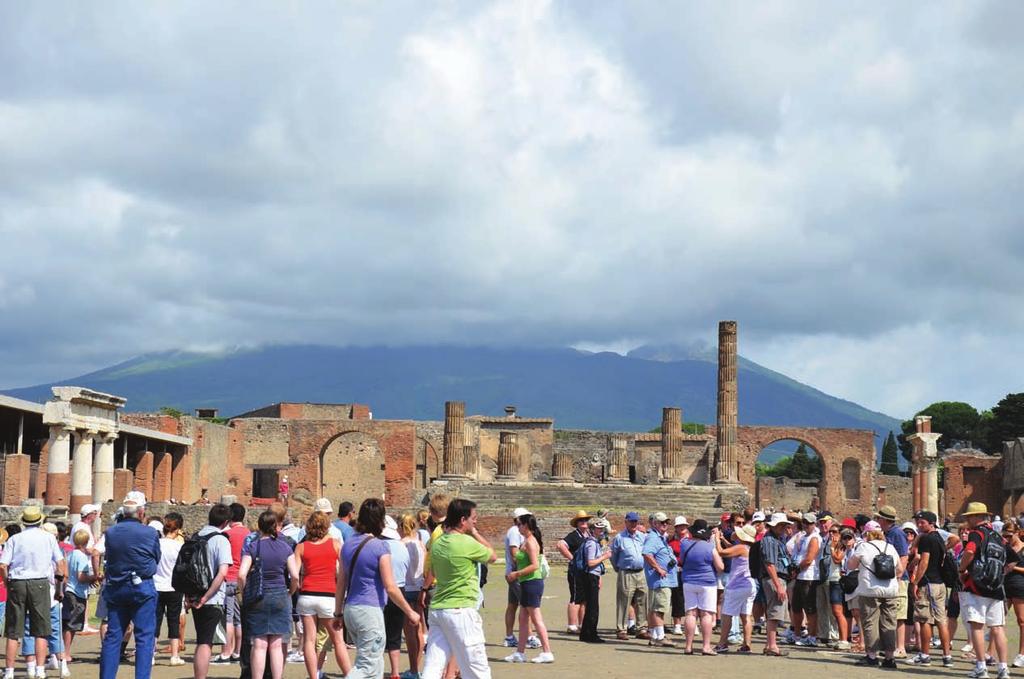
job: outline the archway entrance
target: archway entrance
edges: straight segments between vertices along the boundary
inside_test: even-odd
[[[779,439],[764,446],[758,454],[755,463],[755,502],[757,507],[777,510],[821,511],[825,492],[823,487],[824,465],[819,453],[812,445],[797,439]]]
[[[363,499],[370,497],[383,498],[385,490],[385,468],[384,459],[376,439],[370,435],[360,432],[348,432],[331,439],[320,454],[320,496],[330,498],[336,505],[342,501],[348,500],[358,506]]]
[[[414,487],[417,489],[426,489],[432,481],[438,478],[440,472],[437,451],[431,443],[422,437],[416,438],[416,451],[415,456],[416,464],[414,478]]]

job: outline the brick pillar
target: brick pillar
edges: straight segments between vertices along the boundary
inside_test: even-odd
[[[502,480],[514,480],[518,477],[519,471],[519,447],[516,433],[512,432],[500,432],[497,462],[497,479]]]
[[[621,437],[611,437],[611,456],[610,463],[608,467],[608,474],[605,482],[609,484],[623,484],[629,482],[629,469],[627,451],[627,442],[625,438]]]
[[[3,496],[2,502],[6,505],[17,505],[27,498],[29,493],[30,467],[31,463],[30,456],[25,454],[12,454],[5,457]]]
[[[134,489],[143,492],[148,500],[152,496],[153,486],[154,454],[150,451],[144,451],[139,456],[136,466],[134,476]]]
[[[718,460],[715,470],[714,478],[716,482],[738,483],[738,468],[737,432],[738,420],[737,362],[737,323],[733,321],[721,321],[719,326],[718,394],[717,399],[717,438]]]
[[[171,497],[179,501],[188,501],[191,486],[192,470],[192,455],[190,449],[186,448],[174,453],[172,461],[171,488]]]
[[[134,475],[130,469],[115,469],[113,473],[113,496],[114,502],[121,502],[133,488],[134,486]]]
[[[172,453],[168,452],[154,453],[154,464],[152,488],[153,494],[152,501],[159,502],[165,502],[169,500],[171,496],[172,458]]]
[[[665,407],[663,411],[661,442],[661,474],[660,483],[673,484],[680,484],[685,482],[684,471],[682,464],[682,413],[680,408]]]
[[[464,445],[465,435],[464,428],[465,406],[464,402],[447,401],[445,405],[445,424],[443,446],[443,460],[442,477],[455,478],[465,478],[465,454]]]

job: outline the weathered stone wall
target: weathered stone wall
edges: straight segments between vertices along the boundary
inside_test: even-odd
[[[634,464],[636,454],[635,433],[619,432],[604,432],[589,430],[564,430],[560,429],[553,432],[553,449],[555,453],[567,453],[573,458],[573,481],[585,483],[602,483],[605,479],[608,467],[611,463],[611,440],[616,437],[622,437],[626,442],[627,459],[630,465]]]
[[[467,438],[464,445],[476,448],[477,462],[477,470],[465,470],[480,481],[493,481],[497,473],[497,461],[500,433],[504,431],[516,433],[518,438],[519,462],[518,480],[548,480],[551,474],[553,453],[553,430],[550,423],[542,423],[512,419],[501,421],[467,418],[466,422]]]
[[[680,466],[682,470],[682,480],[691,485],[708,485],[711,481],[710,468],[712,457],[713,442],[706,436],[682,434],[682,451],[680,455]],[[658,483],[662,452],[660,434],[637,434],[635,446],[637,453],[636,460],[637,482],[646,484],[651,483]]]
[[[972,501],[984,502],[994,513],[1016,512],[1011,494],[1003,490],[1002,478],[1003,468],[1003,461],[1001,457],[988,455],[978,451],[947,451],[942,454],[944,469],[945,513],[958,517],[965,510],[968,503]]]
[[[784,477],[758,477],[755,498],[756,506],[763,509],[810,511],[816,511],[820,509],[840,510],[823,507],[818,496],[819,480],[795,479]]]
[[[898,518],[911,517],[913,513],[912,481],[910,477],[876,474],[876,506],[891,505],[896,509]]]

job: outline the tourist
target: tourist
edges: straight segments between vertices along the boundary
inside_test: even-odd
[[[418,532],[421,542],[426,546],[430,540],[431,532],[429,527],[430,513],[427,509],[419,509],[416,514],[416,518],[418,526]]]
[[[840,547],[836,549],[836,556],[841,555],[840,569],[841,587],[843,582],[850,586],[852,580],[852,587],[844,588],[844,603],[848,612],[847,623],[849,632],[850,650],[857,652],[864,652],[862,633],[855,642],[854,628],[861,629],[860,608],[856,590],[859,585],[859,572],[850,568],[850,562],[861,540],[855,528],[845,527],[845,522],[840,534]]]
[[[870,521],[866,524],[862,543],[858,545],[849,563],[850,569],[859,571],[857,595],[861,611],[861,631],[864,638],[865,656],[857,661],[856,665],[874,667],[879,665],[878,654],[880,650],[884,656],[880,666],[884,668],[896,669],[895,659],[897,622],[899,605],[899,580],[903,573],[903,563],[895,546],[886,540],[885,534],[878,522]],[[888,576],[883,570],[883,563],[887,561],[893,572]]]
[[[527,513],[518,519],[518,529],[523,538],[522,546],[515,553],[515,569],[506,574],[506,581],[510,583],[518,581],[520,585],[519,633],[517,651],[504,659],[508,662],[526,662],[525,651],[529,629],[532,625],[541,643],[542,652],[531,661],[535,663],[550,663],[554,661],[545,624],[540,609],[544,588],[544,575],[541,571],[540,561],[543,553],[543,538],[535,517]],[[577,583],[577,594],[582,598],[586,584],[579,584],[588,578],[587,569],[575,568]],[[592,540],[588,533],[585,540]],[[580,544],[577,551],[584,547]]]
[[[246,509],[242,504],[236,502],[229,505],[231,516],[229,524],[224,533],[230,543],[232,562],[228,568],[224,586],[224,612],[225,642],[220,653],[210,661],[216,664],[225,664],[239,661],[242,643],[241,620],[237,582],[238,573],[240,568],[242,551],[245,539],[251,532],[244,524]]]
[[[838,638],[834,648],[844,651],[851,649],[850,638],[850,627],[844,607],[845,599],[845,594],[840,583],[842,572],[842,565],[846,552],[842,539],[842,529],[838,523],[830,522],[826,540],[823,548],[828,550],[831,557],[831,567],[827,583],[827,599],[837,630]]]
[[[662,512],[656,512],[649,517],[649,530],[643,544],[644,570],[648,591],[648,627],[650,634],[649,645],[663,647],[675,647],[674,643],[665,637],[665,617],[671,613],[671,589],[679,584],[676,572],[677,563],[665,535],[667,528],[668,516]]]
[[[673,620],[673,634],[682,636],[683,632],[682,627],[685,614],[685,607],[681,567],[677,565],[676,572],[677,586],[671,589],[671,613]],[[689,524],[685,516],[678,516],[674,518],[673,529],[673,534],[668,543],[678,564],[680,560],[680,543],[689,536]]]
[[[186,663],[180,656],[180,643],[183,607],[183,598],[181,593],[176,591],[172,583],[173,570],[183,542],[181,531],[183,520],[182,515],[171,511],[163,519],[163,535],[159,541],[160,557],[153,579],[158,598],[156,616],[155,638],[159,637],[161,621],[166,618],[171,656],[169,662],[170,666],[180,666]]]
[[[941,571],[946,555],[946,545],[938,530],[936,513],[928,511],[919,511],[914,515],[920,535],[916,545],[918,560],[910,580],[909,591],[914,604],[914,619],[921,627],[918,639],[919,651],[912,661],[916,664],[930,665],[930,650],[933,626],[937,627],[944,667],[952,667],[951,643],[947,623],[947,593]]]
[[[197,533],[198,538],[204,539],[207,559],[210,571],[211,582],[206,592],[196,599],[185,596],[185,605],[192,609],[193,620],[196,630],[196,643],[193,661],[195,679],[206,679],[217,629],[223,623],[225,595],[223,584],[232,561],[230,544],[223,532],[231,518],[231,509],[225,504],[213,504],[208,513],[208,524]]]
[[[355,515],[355,508],[352,502],[344,501],[339,504],[337,517],[332,524],[341,534],[342,542],[347,539],[355,532],[352,525]]]
[[[406,624],[405,616],[399,607],[389,600],[384,607],[385,641],[385,651],[388,656],[391,670],[390,679],[399,679],[399,670],[403,631]],[[391,553],[391,568],[393,579],[401,592],[404,600],[409,603],[404,589],[410,562],[408,549],[402,542],[397,529],[397,522],[390,516],[385,516],[385,526],[381,536]]]
[[[317,679],[321,662],[316,647],[318,630],[326,630],[334,649],[335,658],[344,676],[351,670],[351,664],[342,635],[331,623],[333,616],[336,581],[341,543],[328,535],[329,517],[321,512],[314,511],[307,520],[305,540],[295,547],[295,558],[300,567],[300,581],[295,609],[301,619],[303,634],[303,657],[309,679]]]
[[[567,632],[576,636],[579,632],[579,625],[581,618],[581,605],[583,600],[578,591],[578,576],[572,561],[576,552],[586,539],[587,533],[587,523],[591,517],[586,511],[580,509],[570,521],[570,525],[573,529],[561,540],[557,543],[556,547],[560,554],[568,561],[567,578],[569,593],[567,607]]]
[[[282,476],[279,482],[278,495],[278,501],[285,505],[286,507],[288,506],[290,487],[289,480],[287,475],[282,475]]]
[[[1004,592],[1007,600],[1012,607],[1020,630],[1018,653],[1012,662],[1014,667],[1024,667],[1024,543],[1021,526],[1018,518],[1010,517],[1005,521],[1002,533],[1003,539],[1006,546],[1007,570],[1004,579]]]
[[[809,634],[794,641],[797,646],[817,647],[817,590],[819,583],[819,569],[818,556],[822,547],[822,540],[817,528],[817,519],[814,513],[806,513],[801,518],[802,532],[796,534],[795,546],[792,558],[795,565],[796,574],[793,589],[793,627],[799,629],[804,622]]]
[[[610,525],[606,519],[599,518],[589,520],[589,537],[582,547],[587,573],[579,580],[584,600],[584,616],[581,623],[579,640],[588,643],[604,643],[604,639],[598,636],[599,606],[601,577],[605,571],[605,562],[611,558],[611,547],[603,547],[601,542],[608,531]]]
[[[47,639],[47,644],[49,656],[49,666],[55,669],[61,668],[61,660],[64,655],[64,646],[62,628],[62,616],[61,599],[58,593],[58,586],[57,572],[55,568],[51,568],[49,579],[49,613],[51,628],[51,632]],[[27,623],[22,641],[22,654],[25,658],[29,670],[28,674],[32,674],[36,662],[34,640],[30,632],[30,627]],[[60,549],[60,534],[55,522],[44,522],[41,529],[53,536],[58,542]],[[61,549],[66,562],[68,553]],[[61,592],[63,592],[63,583],[61,583]]]
[[[420,596],[424,579],[425,545],[421,542],[417,518],[412,514],[403,514],[401,521],[402,541],[408,552],[409,562],[404,589],[405,597],[410,606],[420,617],[419,624],[414,624],[406,617],[404,632],[409,660],[410,670],[402,675],[402,679],[419,679],[419,669],[425,643],[426,626],[424,612],[420,605]]]
[[[907,572],[909,553],[909,544],[903,531],[897,521],[898,517],[895,508],[888,504],[879,508],[874,517],[884,533],[886,541],[893,545],[900,559],[901,572],[905,575],[900,578],[898,584],[899,590],[897,606],[897,638],[894,658],[906,658],[905,644],[906,628],[905,622],[909,613],[908,576]]]
[[[135,679],[149,679],[153,663],[157,606],[157,595],[153,579],[161,557],[159,536],[144,523],[145,505],[135,500],[126,498],[121,507],[121,519],[104,533],[104,546],[106,558],[103,595],[107,609],[107,629],[102,641],[100,664],[100,679],[115,679],[122,651],[122,642],[131,624],[135,638]]]
[[[719,530],[709,529],[706,520],[696,519],[690,527],[690,537],[680,543],[680,554],[686,613],[685,622],[685,653],[690,656],[693,652],[693,643],[698,623],[700,625],[703,655],[718,655],[712,646],[712,633],[717,606],[717,574],[721,572],[724,566],[718,550]]]
[[[337,581],[334,616],[336,629],[340,630],[342,618],[356,650],[356,656],[352,669],[347,675],[347,679],[380,679],[384,671],[383,655],[386,637],[383,611],[386,599],[391,599],[412,621],[418,621],[418,615],[407,603],[393,576],[390,550],[383,540],[379,539],[385,527],[385,506],[382,500],[374,498],[364,500],[358,512],[354,535],[342,546],[340,571]]]
[[[482,620],[476,608],[479,595],[478,564],[492,563],[497,559],[494,550],[476,528],[477,515],[475,502],[460,498],[451,501],[446,511],[445,525],[448,530],[432,541],[433,562],[432,568],[436,578],[437,587],[429,613],[430,623],[422,679],[441,679],[450,658],[455,658],[463,679],[489,679],[491,675],[486,652]],[[378,679],[379,673],[371,678]]]
[[[791,562],[786,547],[786,530],[791,524],[785,513],[778,512],[773,514],[767,523],[768,531],[760,542],[761,552],[761,573],[757,574],[765,597],[766,643],[763,655],[780,657],[788,655],[778,647],[778,629],[780,624],[785,625],[790,619],[787,602],[787,583],[790,577],[790,568]]]
[[[981,572],[988,561],[996,561],[996,552],[1000,546],[1005,547],[1001,536],[993,530],[986,505],[980,502],[969,502],[963,516],[970,530],[960,558],[959,569],[963,582],[963,589],[960,593],[960,603],[962,615],[969,628],[969,638],[974,650],[976,667],[970,676],[976,679],[984,679],[988,676],[985,659],[985,630],[987,627],[998,658],[998,678],[1004,679],[1010,676],[1007,666],[1008,653],[1005,626],[1004,594],[1001,583],[985,577]],[[971,568],[977,562],[979,568]]]
[[[729,648],[728,638],[734,616],[739,616],[742,630],[742,643],[737,652],[747,654],[751,652],[752,623],[751,616],[757,588],[755,579],[751,574],[749,564],[749,552],[756,539],[756,529],[750,525],[745,525],[736,529],[733,534],[733,544],[720,552],[720,557],[733,559],[730,578],[726,588],[722,609],[722,622],[719,642],[715,649],[717,653],[727,652]]]
[[[640,516],[636,511],[629,511],[625,517],[625,529],[619,532],[611,543],[611,564],[617,573],[616,592],[616,637],[621,640],[628,639],[630,627],[629,622],[630,607],[635,606],[637,623],[636,638],[649,640],[650,636],[647,630],[647,602],[648,592],[646,578],[643,571],[645,562],[643,551],[645,536],[639,529]]]
[[[5,618],[6,605],[7,601],[7,591],[6,582],[2,579],[0,579],[0,626],[2,626]],[[0,551],[1,553],[9,537],[8,531],[6,527],[0,527]]]
[[[507,530],[504,538],[505,558],[505,576],[516,569],[516,556],[524,541],[523,535],[519,528],[519,519],[530,514],[529,510],[521,507],[514,510],[512,524]],[[506,635],[504,641],[505,647],[516,647],[519,643],[513,632],[521,597],[521,582],[516,578],[507,583],[508,590],[507,603],[504,619]],[[539,647],[540,643],[535,637],[528,635],[527,646],[531,648]],[[530,642],[536,641],[535,645]]]
[[[912,521],[907,521],[902,524],[901,528],[907,540],[908,550],[906,573],[905,578],[908,582],[907,609],[907,616],[903,621],[905,633],[904,639],[906,648],[919,652],[918,640],[920,636],[920,625],[914,618],[915,601],[910,591],[910,578],[916,569],[919,559],[917,544],[918,533],[916,524]],[[908,664],[918,664],[914,661],[919,659],[920,653],[916,652],[907,658]]]
[[[328,498],[319,498],[314,505],[313,511],[325,514],[329,518],[328,529],[328,534],[332,539],[337,540],[340,544],[344,544],[344,535],[342,530],[331,522],[330,519],[333,514],[333,506]],[[300,543],[305,539],[306,533],[305,521],[298,529],[295,539],[296,543]]]
[[[239,595],[242,599],[242,612],[245,618],[245,627],[251,643],[250,671],[253,677],[263,677],[265,666],[269,665],[273,679],[282,679],[285,661],[283,639],[291,630],[291,596],[299,587],[299,568],[291,546],[278,536],[277,516],[270,510],[262,512],[258,519],[259,538],[244,546],[237,581]],[[253,579],[254,586],[246,592],[246,582]]]
[[[61,665],[61,677],[71,676],[67,665],[71,660],[71,647],[75,634],[83,630],[86,616],[87,603],[91,585],[99,580],[92,568],[92,555],[88,552],[89,531],[82,529],[76,532],[73,537],[75,549],[67,559],[67,587],[64,594],[61,619],[64,632],[64,655]]]

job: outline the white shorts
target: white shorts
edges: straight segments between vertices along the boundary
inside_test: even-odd
[[[727,587],[724,594],[722,609],[722,614],[732,616],[751,614],[756,595],[756,585],[753,579],[746,579],[738,582]]]
[[[462,677],[466,679],[491,679],[491,674],[486,650],[482,619],[476,610],[468,608],[457,609],[432,609],[429,613],[429,630],[426,641],[423,670],[420,676],[424,679],[441,679],[448,661],[453,656],[456,660]]]
[[[717,587],[714,585],[697,585],[684,583],[684,591],[685,609],[688,613],[690,610],[697,609],[707,612],[715,613],[717,609]]]
[[[970,592],[962,591],[959,596],[962,617],[965,623],[979,623],[989,627],[1005,626],[1005,610],[1003,601],[981,596]]]
[[[317,618],[333,618],[335,601],[333,597],[310,595],[300,595],[297,599],[295,610],[297,615],[313,616]]]

